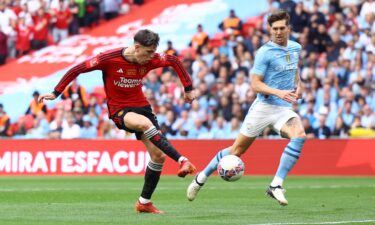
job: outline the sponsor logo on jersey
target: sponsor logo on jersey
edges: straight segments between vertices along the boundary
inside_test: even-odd
[[[289,65],[279,65],[274,67],[274,70],[277,71],[282,71],[293,70],[297,70],[298,68],[297,64],[293,64]]]
[[[133,88],[142,84],[142,79],[129,79],[124,77],[120,77],[120,80],[114,80],[114,85],[122,88]]]
[[[126,75],[129,76],[136,76],[137,72],[137,70],[135,69],[127,69],[126,71]]]
[[[117,70],[117,73],[124,73],[122,69],[123,68],[121,68]]]

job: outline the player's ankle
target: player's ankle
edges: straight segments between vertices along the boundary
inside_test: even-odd
[[[178,163],[182,163],[184,161],[188,161],[188,159],[186,157],[182,156],[180,156],[178,160]]]
[[[203,186],[203,184],[207,181],[208,177],[206,176],[204,172],[199,172],[201,173],[198,173],[195,179],[197,184],[200,184],[198,185]]]

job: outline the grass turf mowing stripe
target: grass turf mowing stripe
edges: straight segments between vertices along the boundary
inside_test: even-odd
[[[370,223],[375,222],[375,218],[374,220],[361,220],[345,221],[341,221],[323,222],[315,222],[303,223],[305,222],[297,223],[275,223],[257,224],[248,224],[251,225],[308,225],[306,224],[313,225],[317,224],[315,225],[334,224],[342,224],[359,223]]]

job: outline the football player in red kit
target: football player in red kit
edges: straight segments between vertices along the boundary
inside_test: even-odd
[[[159,43],[159,38],[158,34],[146,29],[137,32],[134,37],[134,44],[129,47],[115,49],[102,53],[79,64],[70,69],[62,78],[52,93],[44,94],[39,97],[39,101],[56,99],[64,90],[70,82],[74,80],[79,74],[95,70],[101,70],[103,74],[103,78],[109,112],[109,116],[115,123],[118,128],[134,133],[138,140],[142,141],[146,147],[150,155],[150,159],[145,174],[145,180],[141,195],[136,203],[135,208],[137,212],[154,213],[158,214],[163,212],[154,207],[150,199],[158,183],[166,155],[180,164],[178,175],[180,177],[184,177],[188,174],[193,174],[196,170],[193,164],[189,162],[187,158],[181,155],[170,143],[165,136],[161,134],[156,117],[153,113],[150,105],[142,91],[142,79],[151,70],[156,68],[172,66],[178,75],[184,87],[184,97],[186,102],[191,103],[194,99],[194,95],[190,76],[183,67],[180,61],[174,56],[155,53],[157,47]]]

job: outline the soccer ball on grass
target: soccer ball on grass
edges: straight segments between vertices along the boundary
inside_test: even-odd
[[[218,173],[223,180],[228,181],[235,181],[241,178],[244,172],[245,167],[243,161],[238,157],[234,155],[227,155],[222,158],[219,162],[217,169]]]

